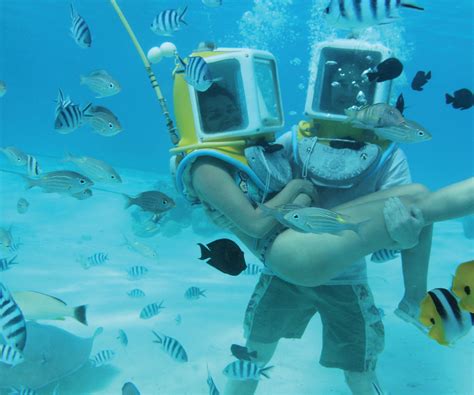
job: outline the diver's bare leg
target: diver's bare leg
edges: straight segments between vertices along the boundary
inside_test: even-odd
[[[396,249],[397,245],[393,240],[387,230],[383,212],[386,199],[382,199],[348,208],[335,207],[338,212],[348,215],[355,223],[371,219],[363,225],[358,233],[347,231],[343,232],[338,235],[324,234],[306,234],[288,230],[279,235],[267,253],[267,264],[282,278],[297,285],[310,286],[315,286],[323,284],[345,269],[353,262],[362,257],[382,248],[389,248]],[[427,226],[435,222],[470,214],[474,212],[474,177],[465,181],[451,185],[435,192],[427,193],[426,190],[416,195],[403,195],[399,197],[406,207],[417,207],[421,212]],[[413,248],[427,248],[423,246]]]
[[[353,395],[382,395],[380,387],[375,371],[358,372],[348,371],[344,371],[345,380]]]
[[[267,364],[271,359],[277,347],[278,342],[272,343],[261,343],[248,340],[246,346],[249,352],[257,351],[257,359],[252,361],[257,363],[262,366]],[[223,394],[226,395],[250,395],[254,394],[257,388],[258,384],[258,380],[251,380],[243,381],[233,380],[229,379],[226,384]]]

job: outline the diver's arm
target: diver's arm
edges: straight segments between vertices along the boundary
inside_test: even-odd
[[[266,215],[259,209],[253,207],[239,188],[225,168],[223,162],[212,158],[200,158],[193,164],[191,176],[194,188],[200,200],[217,210],[230,220],[239,230],[252,237],[257,238],[261,238],[276,226],[278,223],[273,217]],[[302,180],[292,180],[287,184],[283,190],[267,203],[270,207],[274,207],[278,205],[293,202],[297,196],[309,189],[307,182]]]

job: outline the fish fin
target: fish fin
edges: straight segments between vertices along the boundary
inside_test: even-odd
[[[197,243],[199,246],[201,250],[201,257],[198,259],[203,260],[210,258],[211,258],[211,250],[207,247],[204,245],[200,243]]]
[[[153,330],[152,329],[153,334],[157,337],[157,340],[152,341],[159,344],[161,344],[163,343],[163,339],[161,335],[157,332]]]
[[[73,19],[77,16],[77,12],[74,7],[72,2],[71,4],[70,2],[71,18]]]
[[[200,290],[199,294],[204,297],[206,297],[205,292],[207,291],[205,290]]]
[[[355,233],[360,234],[360,230],[362,226],[363,226],[369,222],[371,221],[371,219],[367,219],[367,220],[362,221],[358,223],[354,224],[353,228],[351,228]]]
[[[181,12],[180,10],[179,21],[185,24],[186,25],[188,25],[186,21],[183,20],[185,19],[183,19],[188,7],[186,5],[182,11]]]
[[[126,200],[126,202],[124,208],[124,209],[128,209],[129,207],[133,205],[133,203],[134,199],[128,195],[124,193],[122,193],[122,197],[123,195]]]
[[[35,179],[32,179],[24,175],[21,175],[25,181],[26,182],[25,189],[26,190],[28,190],[32,188],[37,185],[37,183]]]
[[[378,76],[378,73],[376,72],[369,72],[366,74],[369,81],[369,82],[373,82],[375,79],[375,82]]]
[[[178,69],[180,70],[176,72],[184,72],[186,68],[187,65],[182,58],[178,55],[177,57],[180,63],[180,65],[177,65],[182,67],[182,69]]]
[[[431,75],[431,71],[427,72],[429,73],[426,73],[425,77],[427,80],[431,79],[432,73]]]
[[[95,332],[94,331],[93,338],[94,338],[99,335],[103,333],[104,329],[103,327],[98,327]]]
[[[258,351],[254,351],[247,354],[251,357],[251,358],[256,359],[258,355],[257,352]]]
[[[64,159],[62,159],[62,162],[70,162],[72,161],[74,157],[70,152],[66,152],[65,155]]]
[[[270,378],[267,373],[267,371],[273,368],[275,366],[267,366],[269,367],[264,367],[260,369],[259,373],[263,376],[267,378]]]
[[[86,313],[87,309],[87,305],[81,305],[83,306],[79,306],[74,309],[74,318],[81,323],[87,326],[88,325],[87,320]]]
[[[420,6],[416,5],[418,4],[404,2],[399,5],[406,8],[416,9],[417,10],[424,11],[424,8]]]
[[[454,97],[448,94],[445,94],[446,102],[446,104],[449,104],[453,102],[454,101]]]
[[[88,112],[90,109],[92,105],[92,103],[90,103],[83,108],[81,112],[82,112],[82,115],[86,117],[89,117],[94,116]]]

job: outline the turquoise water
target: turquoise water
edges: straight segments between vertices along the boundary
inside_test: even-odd
[[[73,306],[88,304],[88,328],[73,320],[40,322],[60,327],[77,336],[90,337],[98,326],[105,331],[95,339],[92,355],[106,348],[117,353],[111,364],[94,369],[88,365],[59,382],[59,394],[118,394],[125,381],[133,381],[144,394],[207,394],[207,364],[220,391],[226,382],[221,370],[232,360],[229,347],[232,343],[243,344],[242,317],[258,276],[229,277],[200,262],[197,244],[228,236],[211,225],[199,210],[181,204],[153,238],[133,237],[133,220],[120,193],[134,194],[157,187],[176,197],[168,171],[170,143],[162,115],[138,55],[108,1],[91,0],[75,1],[76,10],[87,20],[93,35],[93,47],[82,51],[69,36],[69,2],[0,0],[0,79],[6,82],[9,90],[0,100],[0,147],[13,146],[36,156],[45,172],[71,166],[60,162],[66,152],[99,158],[113,165],[122,176],[123,184],[95,189],[93,198],[81,201],[35,189],[25,192],[23,179],[12,173],[20,171],[0,156],[0,226],[10,230],[20,245],[17,252],[19,265],[0,273],[0,280],[12,290],[29,289],[53,295]],[[400,23],[374,28],[365,35],[368,40],[384,42],[404,62],[405,72],[395,83],[394,98],[402,91],[407,105],[406,116],[423,124],[433,135],[431,142],[402,146],[409,159],[413,179],[435,189],[474,174],[473,110],[460,111],[446,105],[443,95],[464,87],[473,90],[473,6],[471,1],[419,1],[427,9],[421,13],[405,11]],[[272,51],[278,62],[286,129],[302,119],[313,44],[320,39],[345,35],[326,24],[317,12],[327,1],[226,1],[218,8],[207,8],[199,1],[188,2],[187,25],[171,37],[158,37],[148,29],[153,17],[162,9],[184,6],[184,1],[118,1],[145,51],[166,41],[172,41],[184,57],[203,40],[214,40],[221,47],[247,46]],[[379,377],[385,389],[393,394],[469,394],[473,392],[473,333],[460,340],[455,348],[443,348],[391,314],[402,294],[400,259],[381,265],[369,265],[369,279],[378,306],[385,311],[386,347],[379,360]],[[283,340],[271,364],[275,366],[269,380],[261,379],[258,394],[348,394],[341,371],[323,368],[317,363],[321,346],[321,320],[314,318],[301,340]],[[85,126],[66,136],[53,130],[55,101],[59,87],[81,105],[92,100],[115,111],[125,131],[109,139],[98,135]],[[474,249],[458,221],[449,221],[436,225],[428,288],[448,287],[457,264],[473,258]],[[108,70],[123,85],[121,94],[97,100],[87,88],[79,84],[79,76],[100,67]],[[153,341],[152,328],[179,339],[188,352],[189,363],[180,365],[168,357]],[[153,67],[173,116],[171,71],[174,63],[168,58]],[[158,260],[150,259],[123,245],[123,234],[156,249]],[[433,77],[421,93],[412,91],[408,85],[417,70],[432,70]],[[106,265],[83,270],[79,258],[99,252],[105,252],[111,258]],[[147,321],[139,319],[139,312],[147,303],[164,301],[165,308],[159,316]],[[128,280],[126,270],[133,265],[148,266],[150,275],[136,282]],[[206,290],[207,297],[194,301],[185,300],[184,291],[192,285]],[[125,293],[136,286],[148,293],[145,299],[131,300]],[[30,202],[28,213],[18,214],[15,203],[22,196]],[[118,328],[126,331],[130,344],[124,348],[116,338]],[[40,394],[51,394],[55,383],[40,390]],[[258,261],[246,250],[247,263]],[[183,318],[180,325],[174,321],[178,313]],[[77,368],[87,362],[77,359]]]

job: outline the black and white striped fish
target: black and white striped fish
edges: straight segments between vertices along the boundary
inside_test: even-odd
[[[5,286],[0,282],[0,334],[4,339],[7,345],[9,345],[21,351],[24,349],[26,342],[27,334],[25,320],[22,312]]]
[[[119,329],[117,338],[123,346],[127,346],[128,344],[128,337],[123,329]]]
[[[159,304],[157,303],[152,303],[147,305],[141,310],[140,315],[139,315],[141,319],[149,319],[159,314],[159,313],[164,307],[163,305],[162,307],[163,302],[162,300]]]
[[[453,293],[447,289],[443,288],[436,288],[429,291],[420,303],[420,308],[419,319],[422,324],[430,329],[428,335],[442,345],[451,346],[458,340],[469,333],[474,324],[474,314],[460,308],[458,301]]]
[[[223,373],[226,376],[234,380],[259,380],[261,375],[267,378],[269,378],[266,372],[274,366],[261,367],[255,363],[248,361],[242,360],[238,360],[229,364],[224,368]]]
[[[9,395],[38,395],[38,393],[34,390],[30,388],[24,387],[23,386],[19,388],[12,388],[10,393],[9,391]]]
[[[37,176],[41,173],[41,169],[36,158],[33,156],[28,154],[27,157],[27,171],[29,176]]]
[[[202,290],[199,288],[194,286],[192,287],[191,287],[186,290],[184,295],[186,299],[191,300],[196,300],[200,298],[201,296],[206,297],[205,293],[206,291],[207,290]]]
[[[373,253],[371,257],[371,261],[377,263],[381,263],[389,261],[395,259],[399,257],[400,251],[398,250],[385,249],[381,249]]]
[[[77,12],[71,3],[71,13],[72,23],[70,31],[72,37],[79,47],[83,48],[87,48],[91,47],[92,42],[92,38],[90,30],[86,22]]]
[[[127,295],[131,297],[132,298],[142,298],[146,296],[145,292],[139,289],[135,288],[128,292],[127,291]]]
[[[0,261],[0,272],[4,271],[9,270],[11,265],[17,264],[19,263],[14,260],[18,257],[16,256],[14,256],[14,257],[10,259],[6,258],[1,258]]]
[[[244,275],[255,275],[260,274],[263,270],[262,266],[261,266],[257,264],[249,263],[251,264],[247,264],[247,268],[241,273]]]
[[[402,0],[330,0],[329,4],[324,10],[324,15],[329,22],[337,27],[349,29],[370,27],[374,25],[385,24],[395,21],[399,16],[398,12],[401,7],[419,10],[425,9],[411,2]]]
[[[151,25],[151,29],[155,34],[160,35],[167,36],[171,36],[174,32],[179,30],[181,23],[187,24],[183,18],[187,10],[187,6],[181,11],[179,8],[178,10],[172,9],[165,10],[159,13],[154,19]]]
[[[179,342],[179,341],[171,337],[159,333],[155,331],[152,331],[155,336],[158,339],[153,342],[160,344],[163,350],[177,362],[184,363],[188,361],[188,357],[184,348]]]
[[[209,395],[220,395],[220,393],[217,387],[214,382],[209,370],[208,366],[207,368],[208,375],[207,382],[207,383],[209,387]]]
[[[7,344],[0,344],[0,362],[11,366],[15,366],[23,362],[24,361],[24,357],[22,352],[18,349],[17,348]]]
[[[97,266],[102,265],[108,261],[109,259],[108,254],[101,252],[99,252],[87,257],[87,260],[91,266]]]
[[[71,101],[69,97],[64,98],[64,96],[61,90],[59,90],[56,109],[55,118],[55,124],[54,126],[55,130],[62,134],[66,134],[70,133],[80,127],[83,123],[83,119],[86,115],[87,110],[90,108],[91,104],[90,102],[84,109],[80,109],[79,105],[75,104]]]
[[[90,361],[94,367],[97,367],[108,364],[114,357],[115,356],[115,352],[113,350],[107,349],[99,352],[94,356],[90,359]]]
[[[133,280],[137,280],[142,278],[149,272],[148,268],[144,266],[137,265],[129,268],[127,272],[130,279]]]
[[[184,78],[189,85],[193,86],[195,90],[202,92],[206,91],[212,85],[214,81],[212,78],[208,65],[202,57],[198,56],[193,56],[188,58],[188,62],[186,64],[183,59],[179,57],[179,60],[184,70],[185,77]]]

